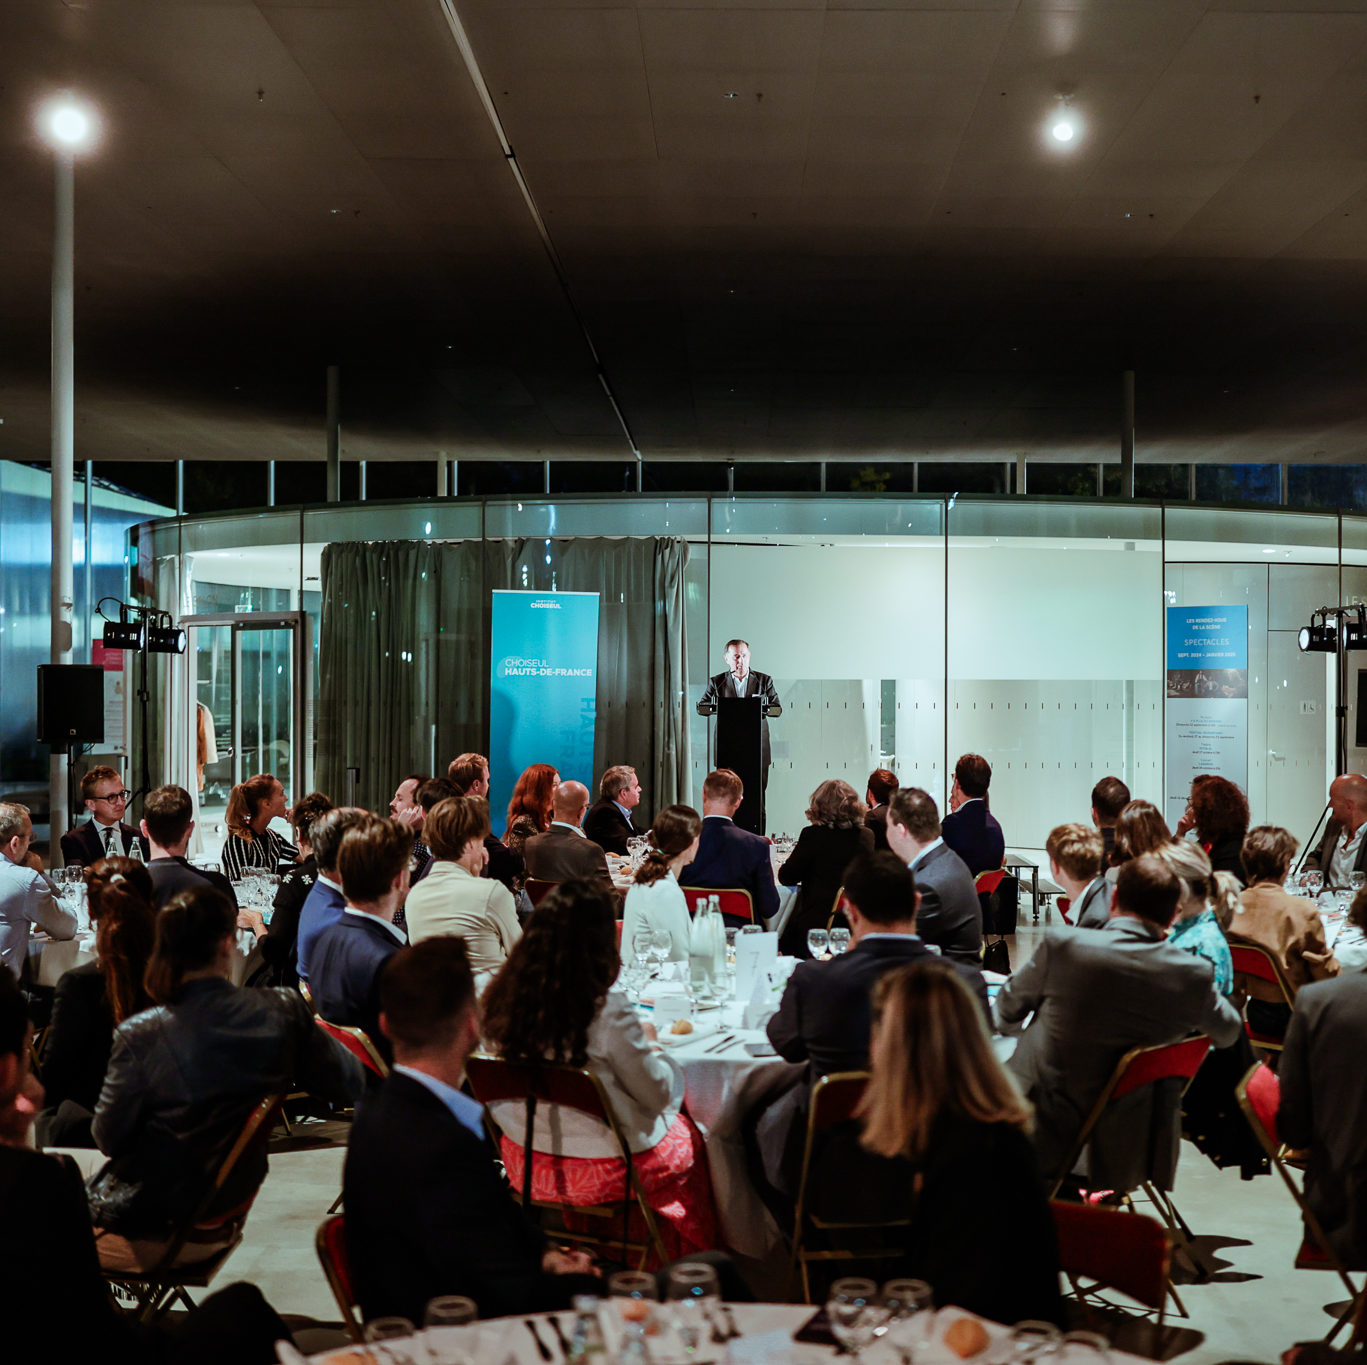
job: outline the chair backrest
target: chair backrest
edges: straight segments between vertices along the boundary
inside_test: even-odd
[[[828,1074],[818,1080],[812,1090],[809,1114],[809,1128],[815,1132],[852,1119],[866,1089],[870,1075],[867,1070]]]
[[[832,927],[836,915],[842,913],[842,906],[844,899],[844,889],[842,884],[837,890],[831,910],[826,925],[827,932]]]
[[[361,1327],[356,1310],[357,1304],[351,1277],[345,1237],[345,1219],[343,1214],[334,1214],[325,1219],[317,1229],[315,1239],[316,1252],[342,1316],[345,1327],[354,1342],[362,1342]]]
[[[525,889],[533,907],[538,906],[545,897],[561,883],[558,882],[528,877],[525,883]]]
[[[1056,1227],[1060,1269],[1071,1275],[1086,1277],[1125,1294],[1152,1309],[1162,1309],[1166,1296],[1171,1244],[1167,1230],[1155,1219],[1138,1213],[1092,1207],[1081,1203],[1052,1201],[1051,1206]]]
[[[498,1101],[525,1101],[529,1094],[535,1094],[538,1103],[549,1103],[574,1109],[615,1128],[615,1121],[599,1081],[586,1069],[549,1063],[533,1066],[483,1054],[473,1054],[467,1059],[466,1074],[475,1097],[486,1107]]]
[[[298,983],[300,992],[303,998],[315,1015],[317,1011],[313,996],[310,988],[307,982],[302,979]]]
[[[1294,1006],[1294,993],[1285,979],[1275,958],[1265,949],[1260,946],[1230,939],[1229,948],[1235,973],[1255,978],[1278,986],[1287,1005]]]
[[[979,895],[990,894],[996,891],[1005,875],[1005,867],[994,870],[984,871],[975,877],[975,889]]]
[[[268,1140],[275,1118],[283,1104],[283,1095],[269,1095],[260,1100],[248,1114],[238,1135],[214,1174],[211,1194],[205,1199],[205,1205],[212,1203],[213,1197],[227,1182],[237,1164],[252,1147]]]
[[[754,922],[753,902],[749,891],[742,888],[705,888],[683,887],[683,891],[690,915],[695,913],[698,902],[702,899],[715,894],[719,901],[719,907],[721,914]]]
[[[1202,1035],[1169,1044],[1133,1049],[1123,1058],[1111,1090],[1110,1099],[1115,1100],[1145,1085],[1169,1078],[1191,1079],[1199,1069],[1211,1047],[1210,1039]]]
[[[1280,1146],[1277,1124],[1277,1116],[1280,1099],[1280,1085],[1278,1076],[1263,1062],[1257,1062],[1245,1075],[1236,1087],[1236,1094],[1241,1108],[1261,1145],[1270,1156],[1276,1156]]]
[[[339,1025],[315,1015],[315,1023],[344,1047],[368,1069],[383,1078],[388,1076],[390,1069],[379,1053],[370,1037],[360,1027]]]

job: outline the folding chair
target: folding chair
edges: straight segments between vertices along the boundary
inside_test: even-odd
[[[311,1010],[316,1015],[317,1011],[313,996],[307,982],[300,978],[298,985],[300,993]]]
[[[829,932],[834,922],[836,915],[841,913],[844,896],[843,884],[837,890],[832,907],[826,925],[827,932]]]
[[[1275,958],[1262,947],[1254,944],[1241,942],[1231,938],[1229,946],[1234,972],[1260,980],[1277,986],[1288,1009],[1294,1008],[1294,995]],[[1284,1038],[1257,1032],[1245,1019],[1245,1032],[1254,1046],[1267,1051],[1282,1051],[1284,1044]]]
[[[1280,1085],[1278,1077],[1265,1062],[1257,1062],[1235,1087],[1239,1105],[1246,1119],[1273,1166],[1281,1176],[1301,1212],[1305,1232],[1293,1262],[1295,1269],[1334,1269],[1349,1292],[1350,1304],[1326,1336],[1330,1342],[1350,1319],[1354,1320],[1356,1332],[1363,1303],[1367,1301],[1367,1284],[1361,1292],[1354,1285],[1341,1259],[1334,1250],[1321,1225],[1306,1203],[1303,1190],[1292,1176],[1287,1164],[1287,1152],[1278,1135],[1277,1116],[1280,1100]]]
[[[555,1235],[605,1248],[620,1248],[620,1261],[627,1263],[632,1252],[639,1256],[639,1268],[644,1268],[652,1250],[663,1266],[670,1258],[636,1168],[630,1147],[598,1078],[587,1069],[549,1063],[532,1066],[478,1053],[467,1060],[466,1076],[475,1097],[488,1109],[496,1102],[517,1101],[525,1106],[526,1122],[522,1137],[523,1167],[522,1191],[514,1193],[527,1209],[556,1210],[563,1225]],[[585,1205],[532,1197],[533,1160],[554,1163],[555,1157],[533,1151],[532,1140],[537,1104],[551,1104],[576,1110],[607,1125],[619,1147],[625,1167],[624,1197],[611,1203]],[[568,1214],[603,1220],[620,1219],[621,1235],[582,1231],[569,1226]],[[631,1237],[632,1209],[638,1210],[646,1231],[643,1239]],[[507,1134],[514,1143],[518,1136]]]
[[[243,1240],[243,1229],[258,1190],[240,1207],[221,1217],[211,1218],[209,1213],[235,1168],[249,1152],[267,1142],[283,1097],[274,1094],[259,1101],[251,1110],[230,1149],[217,1166],[209,1187],[192,1214],[178,1227],[159,1258],[157,1264],[144,1270],[103,1269],[104,1278],[134,1299],[136,1316],[144,1323],[155,1322],[178,1301],[190,1310],[196,1306],[186,1290],[208,1288],[218,1271]],[[181,1267],[175,1264],[191,1234],[201,1230],[223,1230],[224,1242],[207,1258]]]
[[[1060,1201],[1050,1201],[1057,1235],[1060,1267],[1091,1322],[1089,1297],[1099,1301],[1099,1291],[1104,1288],[1117,1290],[1157,1313],[1157,1325],[1162,1328],[1170,1279],[1171,1236],[1161,1222],[1141,1214]]]
[[[892,1260],[904,1255],[902,1247],[882,1246],[830,1245],[841,1240],[840,1233],[851,1234],[851,1243],[860,1236],[892,1228],[909,1226],[909,1218],[854,1222],[826,1219],[813,1211],[809,1186],[820,1135],[837,1125],[853,1119],[870,1077],[867,1070],[829,1074],[819,1079],[812,1089],[799,1187],[796,1200],[789,1281],[800,1273],[803,1302],[811,1303],[810,1264],[814,1262]],[[828,1245],[819,1250],[808,1249],[814,1232]]]
[[[320,1028],[340,1043],[369,1070],[384,1078],[389,1075],[389,1066],[380,1055],[372,1040],[361,1027],[338,1025],[315,1014],[315,1021]]]
[[[557,882],[528,877],[525,883],[525,889],[533,908],[537,907],[546,896],[561,883]]]
[[[1049,1189],[1051,1199],[1076,1165],[1100,1120],[1110,1105],[1141,1087],[1169,1079],[1179,1079],[1189,1085],[1211,1048],[1211,1040],[1202,1034],[1172,1043],[1131,1049],[1120,1060],[1084,1122]],[[1169,1194],[1160,1190],[1151,1179],[1143,1179],[1138,1186],[1154,1206],[1173,1239],[1200,1275],[1208,1277],[1209,1271],[1197,1256],[1192,1245],[1193,1235]],[[1168,1289],[1181,1315],[1188,1316],[1168,1277]],[[1128,1200],[1129,1190],[1118,1192]]]
[[[315,1237],[315,1248],[326,1278],[340,1311],[345,1329],[353,1342],[359,1344],[363,1339],[346,1248],[344,1214],[331,1214],[319,1225]]]
[[[683,891],[690,915],[694,914],[699,901],[713,895],[718,897],[720,911],[723,917],[750,923],[754,922],[753,902],[749,891],[742,888],[705,888],[683,887]]]

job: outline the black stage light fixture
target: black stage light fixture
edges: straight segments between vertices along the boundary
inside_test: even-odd
[[[183,629],[170,626],[153,626],[146,629],[146,648],[151,652],[174,654],[183,654],[186,649],[186,635]]]
[[[147,634],[145,624],[141,621],[130,621],[126,620],[106,621],[103,626],[102,641],[105,648],[110,649],[138,651],[143,650],[147,643]]]

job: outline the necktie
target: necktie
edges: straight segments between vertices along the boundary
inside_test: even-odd
[[[112,826],[105,828],[106,856],[116,856],[120,851],[115,844],[116,829]]]

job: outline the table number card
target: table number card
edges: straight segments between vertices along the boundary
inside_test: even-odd
[[[771,933],[747,933],[737,935],[735,941],[736,966],[735,989],[735,999],[742,1001],[751,1001],[756,981],[763,978],[776,960],[778,936]]]

